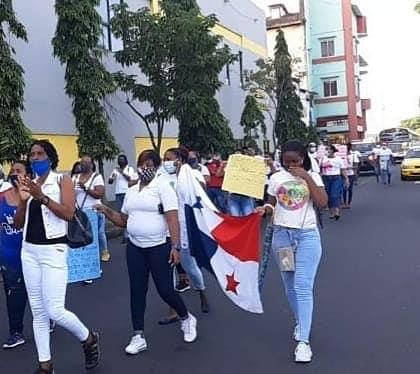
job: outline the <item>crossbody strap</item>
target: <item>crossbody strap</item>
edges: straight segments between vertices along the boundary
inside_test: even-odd
[[[82,202],[81,206],[79,206],[79,209],[83,209],[84,206],[88,195],[88,191],[89,191],[93,184],[94,180],[98,175],[96,172],[93,176],[88,188],[86,189],[83,201]],[[80,181],[80,177],[79,175],[79,179]]]

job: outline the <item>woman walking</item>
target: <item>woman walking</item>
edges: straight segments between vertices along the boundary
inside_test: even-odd
[[[149,274],[151,273],[158,292],[163,300],[176,311],[181,320],[181,328],[184,334],[184,342],[193,343],[197,337],[197,319],[189,313],[182,299],[174,289],[173,280],[173,268],[179,261],[179,236],[178,201],[175,190],[171,185],[169,179],[164,176],[155,177],[161,162],[159,155],[153,150],[142,151],[138,159],[139,183],[129,189],[125,197],[121,212],[117,212],[107,207],[100,205],[95,208],[104,213],[106,217],[116,225],[127,229],[128,236],[127,253],[127,262],[130,285],[131,313],[134,333],[129,344],[125,349],[126,353],[133,355],[147,349],[147,344],[144,334],[144,318],[146,307],[146,297],[148,288]]]
[[[21,200],[18,206],[15,218],[15,226],[23,229],[22,264],[26,287],[33,316],[33,324],[35,341],[38,352],[39,366],[35,373],[44,374],[54,373],[51,359],[50,344],[50,319],[71,332],[82,344],[85,356],[85,369],[92,369],[98,365],[100,357],[98,333],[89,331],[76,315],[65,309],[65,299],[68,275],[67,258],[67,222],[73,218],[75,207],[75,196],[73,186],[70,177],[60,175],[54,171],[58,165],[59,158],[56,150],[52,144],[46,140],[39,140],[32,144],[28,157],[33,171],[36,175],[35,181],[25,177],[19,177],[19,192]]]
[[[331,144],[328,149],[328,155],[322,159],[320,164],[322,176],[325,184],[325,188],[328,195],[328,206],[330,210],[330,219],[340,220],[340,208],[343,190],[343,188],[349,186],[349,181],[347,175],[346,167],[344,162],[341,158],[337,156],[337,148]]]
[[[185,205],[185,200],[179,191],[178,187],[180,182],[176,180],[177,193],[179,205],[178,214],[179,214],[180,230],[180,239],[181,247],[180,256],[181,264],[188,276],[195,290],[199,293],[202,312],[207,313],[209,312],[209,305],[205,291],[204,277],[194,257],[191,255],[188,234],[184,205]],[[164,155],[164,166],[169,175],[173,175],[176,179],[181,167],[188,167],[188,151],[183,148],[171,148],[166,151]],[[204,189],[205,187],[205,181],[203,176],[197,169],[193,169],[191,172]]]
[[[311,161],[304,145],[297,141],[289,141],[282,148],[282,165],[285,169],[276,173],[271,177],[268,191],[269,198],[265,206],[256,209],[262,215],[273,214],[274,230],[272,245],[272,250],[282,272],[281,273],[287,297],[296,322],[294,333],[294,339],[298,342],[295,352],[295,362],[303,363],[312,361],[312,351],[310,345],[310,336],[313,308],[313,287],[322,251],[320,235],[318,230],[316,214],[314,206],[321,208],[326,206],[328,200],[321,177],[316,173],[311,171]],[[288,257],[294,264],[294,268],[284,269],[282,260],[285,253],[289,253],[293,258]]]
[[[23,332],[23,322],[27,298],[22,269],[21,254],[23,231],[22,229],[17,229],[14,225],[14,217],[20,201],[19,192],[17,186],[17,180],[18,176],[25,177],[30,174],[30,170],[26,161],[18,161],[13,164],[10,169],[9,180],[11,188],[6,190],[0,194],[0,266],[3,279],[9,323],[9,329],[10,337],[3,345],[3,349],[11,349],[16,347],[25,343]]]
[[[105,184],[102,175],[95,173],[96,167],[91,157],[89,156],[82,156],[80,163],[81,172],[72,178],[75,190],[77,205],[84,209],[92,209],[96,205],[101,204],[101,200],[105,194]],[[102,213],[98,213],[98,232],[99,248],[102,262],[110,262],[110,253],[108,249],[108,245],[105,230],[105,217]]]
[[[343,195],[343,209],[350,209],[353,197],[353,188],[356,181],[359,166],[357,161],[356,154],[352,150],[352,146],[350,142],[347,146],[348,151],[347,156],[347,171],[346,169],[348,180],[348,186],[344,182]]]

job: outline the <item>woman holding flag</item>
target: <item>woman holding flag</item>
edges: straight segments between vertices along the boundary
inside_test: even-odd
[[[180,241],[181,245],[180,258],[181,263],[192,283],[194,287],[199,293],[202,312],[207,313],[209,312],[209,304],[205,292],[205,286],[202,272],[193,256],[191,255],[188,237],[184,206],[184,200],[182,195],[177,187],[177,192],[179,207],[178,212],[180,224]],[[163,165],[169,176],[174,176],[178,187],[179,181],[176,176],[179,174],[181,167],[190,167],[188,164],[189,153],[187,149],[183,148],[172,148],[165,151]],[[192,169],[192,173],[204,189],[205,184],[205,180],[200,171],[196,169]],[[166,320],[173,320],[177,317],[172,311],[171,315]]]
[[[288,141],[282,148],[282,157],[281,162],[284,169],[276,173],[271,177],[268,189],[268,203],[256,210],[262,215],[273,215],[274,229],[272,244],[272,251],[280,268],[283,281],[288,300],[296,321],[296,326],[294,332],[294,338],[298,343],[295,352],[295,362],[310,362],[312,358],[312,353],[309,341],[312,321],[313,303],[313,287],[322,251],[320,234],[317,225],[317,218],[314,206],[322,208],[328,204],[328,198],[321,177],[311,170],[311,161],[304,145],[298,141]]]
[[[144,334],[144,318],[146,307],[146,297],[148,289],[149,277],[151,273],[159,295],[169,306],[175,310],[181,321],[181,328],[184,334],[184,342],[193,343],[197,337],[197,319],[189,313],[183,301],[173,286],[173,267],[179,263],[179,236],[178,203],[177,195],[169,179],[166,175],[157,176],[157,171],[161,164],[160,156],[154,150],[146,150],[139,155],[137,164],[139,179],[138,183],[129,189],[124,200],[121,213],[102,205],[94,206],[97,210],[104,213],[106,217],[116,225],[127,229],[128,236],[127,253],[127,262],[130,285],[131,313],[134,333],[129,344],[125,349],[126,353],[132,355],[137,354],[147,349],[147,344]]]

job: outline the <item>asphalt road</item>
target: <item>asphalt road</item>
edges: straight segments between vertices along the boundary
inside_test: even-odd
[[[129,315],[128,284],[123,247],[116,241],[112,242],[112,263],[104,265],[104,278],[91,286],[73,285],[68,290],[68,307],[90,326],[101,333],[103,358],[100,366],[92,372],[99,374],[172,374],[240,374],[263,373],[375,374],[418,373],[420,369],[420,251],[418,235],[420,231],[420,186],[412,182],[397,182],[390,187],[378,185],[372,177],[364,177],[356,188],[353,209],[345,212],[340,222],[327,222],[323,231],[324,253],[317,282],[312,344],[314,359],[311,364],[302,366],[293,363],[294,343],[291,338],[293,327],[277,269],[270,265],[263,295],[265,313],[261,316],[245,313],[233,305],[222,293],[213,279],[208,277],[208,290],[212,306],[211,314],[205,315],[200,314],[198,296],[191,292],[185,293],[185,299],[192,312],[199,317],[199,340],[194,344],[188,345],[183,343],[179,326],[159,327],[156,322],[167,310],[151,285],[146,322],[149,351],[134,357],[127,357],[123,350],[129,339],[131,331]],[[73,337],[58,327],[52,338],[54,362],[57,374],[73,374],[84,373],[81,347]],[[28,311],[25,331],[28,344],[13,351],[0,351],[0,374],[31,374],[37,362]],[[6,338],[7,326],[3,292],[0,296],[0,338]]]

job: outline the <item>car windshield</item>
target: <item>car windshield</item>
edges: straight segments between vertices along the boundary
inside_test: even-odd
[[[374,144],[372,143],[365,143],[361,144],[352,144],[352,148],[354,151],[358,151],[361,153],[365,153],[372,152],[373,148],[374,148]]]
[[[420,149],[415,149],[417,150],[409,150],[406,155],[406,158],[420,158]]]

